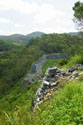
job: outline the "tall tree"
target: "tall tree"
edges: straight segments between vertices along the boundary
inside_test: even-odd
[[[76,27],[79,31],[83,33],[83,2],[77,1],[79,2],[76,2],[73,8],[74,14],[74,19],[73,19],[76,25]]]

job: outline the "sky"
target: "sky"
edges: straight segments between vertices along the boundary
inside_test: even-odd
[[[75,32],[76,30],[75,25],[73,21],[73,12],[72,7],[73,7],[75,2],[77,2],[77,0],[0,0],[0,35],[4,35],[17,34],[27,34],[32,32],[39,31],[46,33],[60,33],[71,32]]]

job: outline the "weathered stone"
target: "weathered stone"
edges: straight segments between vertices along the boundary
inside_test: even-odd
[[[42,64],[40,63],[36,63],[32,64],[32,65],[30,73],[37,73],[42,74]]]
[[[71,73],[76,70],[76,67],[72,66],[74,67],[70,67],[68,70],[68,72],[72,72]]]
[[[79,73],[76,71],[75,70],[72,74],[72,76],[77,77],[78,77]]]
[[[82,72],[80,73],[79,74],[79,75],[83,75],[83,72]]]
[[[32,83],[41,79],[42,71],[43,65],[44,67],[46,63],[46,59],[58,59],[63,58],[67,58],[69,57],[65,54],[61,53],[55,53],[51,54],[43,55],[44,56],[40,57],[38,61],[32,64],[30,72],[26,75],[25,79],[26,79],[28,80],[24,80],[21,86],[22,88],[26,86],[27,84]],[[56,67],[51,67],[53,68],[49,68],[45,74],[45,76],[44,80],[48,81],[49,82],[53,81],[51,79],[52,77],[53,79],[55,75],[58,75],[56,74],[62,72]],[[39,77],[38,75],[39,73]],[[56,81],[56,78],[55,79]]]
[[[27,85],[34,82],[39,81],[37,80],[41,79],[41,75],[36,73],[32,74],[30,74],[28,73],[25,78],[23,82],[20,87],[23,88]]]
[[[39,103],[38,101],[37,103],[37,98],[38,98],[40,102],[45,100],[47,96],[48,94],[49,96],[50,91],[55,91],[53,90],[57,89],[57,85],[60,84],[58,83],[62,81],[60,80],[66,78],[66,80],[71,80],[72,81],[74,79],[78,78],[79,73],[76,71],[76,67],[74,67],[70,68],[68,72],[67,73],[62,70],[57,68],[58,67],[51,67],[53,68],[48,68],[45,74],[45,77],[44,77],[41,85],[37,92],[36,97],[35,104]]]
[[[43,81],[42,84],[46,86],[49,86],[51,84],[47,81]]]
[[[59,83],[58,80],[57,82],[51,83],[50,87],[51,86],[54,87],[55,86]]]

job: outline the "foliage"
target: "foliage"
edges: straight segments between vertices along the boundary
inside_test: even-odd
[[[83,39],[79,36],[73,36],[65,34],[44,34],[44,36],[43,34],[41,38],[30,39],[32,40],[29,42],[30,47],[31,45],[35,45],[39,47],[38,48],[42,51],[47,54],[48,53],[65,53],[71,56],[79,53],[82,53],[83,47]]]
[[[41,37],[41,35],[45,33],[42,32],[34,32],[26,35],[16,34],[15,34],[7,36],[0,36],[0,39],[4,40],[10,43],[23,44],[28,44],[31,38]]]
[[[64,67],[68,67],[74,65],[78,63],[82,63],[83,65],[83,50],[83,40],[82,38],[78,36],[74,36],[63,34],[51,34],[47,35],[44,35],[40,38],[36,38],[31,40],[27,46],[22,46],[14,44],[11,44],[11,45],[6,42],[2,41],[0,48],[1,49],[2,49],[0,53],[0,125],[25,125],[29,124],[30,125],[34,124],[35,125],[48,125],[53,124],[51,125],[57,124],[55,125],[62,124],[60,125],[75,124],[82,124],[82,117],[83,113],[82,111],[82,107],[83,101],[82,103],[83,93],[83,83],[81,77],[79,81],[75,81],[74,83],[68,83],[68,85],[65,85],[66,83],[65,84],[60,86],[59,90],[56,90],[58,91],[54,93],[54,97],[47,101],[41,106],[39,106],[39,109],[33,112],[34,99],[36,91],[38,88],[40,84],[40,82],[31,83],[24,88],[22,89],[20,86],[22,83],[26,73],[29,71],[32,63],[38,60],[38,58],[42,56],[43,54],[52,53],[65,53],[74,57],[70,57],[70,59],[66,60],[67,59],[59,60],[47,60],[47,62],[44,68],[43,67],[43,72],[45,72],[48,67],[51,66],[55,65]]]
[[[73,124],[78,125],[78,124],[82,125],[83,121],[82,117],[83,113],[82,109],[83,107],[83,82],[75,81],[74,82],[70,82],[64,87],[65,88],[60,90],[56,93],[54,93],[54,95],[51,99],[46,102],[41,106],[40,107],[38,112],[34,112],[36,113],[38,113],[34,115],[35,119],[36,119],[35,124],[48,125],[68,125],[70,124],[75,125]]]
[[[72,57],[68,60],[67,59],[67,63],[62,66],[65,67],[67,67],[65,68],[73,66],[77,64],[83,64],[83,56],[81,55],[76,55]]]
[[[19,79],[25,75],[28,70],[30,70],[31,64],[38,59],[39,55],[40,57],[42,53],[41,51],[39,52],[38,48],[36,46],[30,47],[27,49],[27,48],[23,46],[24,47],[14,48],[15,47],[11,46],[11,51],[10,49],[8,50],[7,50],[9,47],[8,45],[6,50],[5,48],[4,47],[3,45],[4,50],[6,51],[4,51],[0,52],[0,95],[3,94],[10,89],[17,83]]]
[[[82,81],[83,81],[83,74],[79,76],[79,80]]]
[[[23,46],[15,44],[9,43],[3,40],[0,40],[0,52],[3,51],[8,51],[9,50],[22,48]]]
[[[69,60],[70,59],[62,59],[59,61],[59,65],[62,66],[67,64]]]
[[[65,53],[71,56],[79,53],[79,54],[83,55],[83,39],[81,37],[77,36],[73,36],[65,34],[51,34],[47,35],[45,34],[40,38],[33,38],[29,43],[29,45],[25,46],[13,44],[11,44],[7,42],[1,41],[0,46],[0,51],[1,49],[0,56],[0,94],[2,94],[6,92],[7,90],[12,88],[21,77],[23,77],[30,68],[32,63],[36,61],[38,58],[44,54],[51,53]],[[42,69],[45,70],[42,72],[45,72],[46,68]],[[54,64],[51,65],[55,65],[54,62],[50,62]],[[52,66],[49,64],[49,65],[45,67]],[[64,63],[67,63],[65,59]],[[80,63],[82,63],[81,61]],[[56,61],[55,62],[56,64]]]
[[[18,89],[18,87],[13,89],[11,92],[11,96],[9,93],[9,95],[5,97],[4,102],[2,99],[0,102],[1,109],[0,114],[0,121],[1,125],[2,125],[3,122],[3,125],[7,124],[8,125],[10,124],[15,125],[13,124],[20,125],[27,125],[25,124],[34,125],[55,125],[62,125],[73,124],[78,125],[78,124],[82,125],[83,121],[82,117],[83,113],[83,82],[79,81],[75,81],[73,82],[69,82],[64,85],[64,88],[60,88],[55,92],[53,93],[52,98],[43,103],[41,106],[39,106],[38,110],[36,110],[33,112],[31,104],[31,98],[35,96],[34,95],[38,86],[38,84],[37,83],[32,86],[33,85],[28,86],[23,90]],[[16,97],[14,96],[16,93]],[[1,110],[4,109],[5,111]],[[36,89],[34,88],[36,87]],[[1,104],[2,102],[2,106]],[[12,107],[12,111],[11,109]],[[34,90],[35,89],[35,92]]]
[[[46,61],[46,65],[44,66],[42,70],[43,70],[43,72],[44,74],[46,70],[50,67],[52,67],[58,65],[58,63],[59,59],[47,59]]]
[[[76,24],[78,28],[82,33],[83,31],[83,2],[77,1],[79,2],[76,2],[73,8],[74,12],[74,21]]]

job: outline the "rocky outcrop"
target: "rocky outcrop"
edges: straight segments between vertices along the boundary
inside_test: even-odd
[[[69,68],[67,71],[65,71],[62,69],[60,69],[56,67],[48,68],[43,79],[41,84],[39,88],[36,93],[35,104],[36,105],[40,104],[45,100],[47,95],[49,95],[50,91],[52,91],[56,89],[57,85],[61,82],[60,79],[62,78],[68,80],[72,80],[78,78],[78,76],[81,74],[76,70],[82,69],[83,65],[79,64],[80,65],[77,65],[74,67]]]

